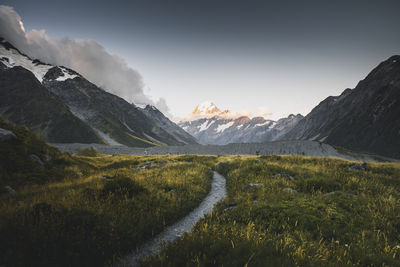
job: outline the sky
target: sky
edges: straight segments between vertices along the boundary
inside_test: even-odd
[[[134,75],[136,87],[130,92],[128,82],[112,91],[135,102],[135,98],[150,102],[158,107],[171,118],[180,118],[191,112],[196,105],[206,100],[214,102],[219,108],[277,119],[293,113],[305,115],[328,95],[339,95],[345,88],[353,88],[380,62],[395,54],[400,54],[400,1],[339,1],[287,1],[226,1],[214,0],[156,1],[152,0],[134,1],[68,1],[46,0],[25,1],[13,0],[0,3],[14,8],[21,18],[26,32],[44,29],[46,36],[60,40],[94,40],[104,51],[119,59],[123,69],[132,69],[125,75]],[[102,81],[105,87],[112,82]],[[95,80],[100,78],[91,73]]]

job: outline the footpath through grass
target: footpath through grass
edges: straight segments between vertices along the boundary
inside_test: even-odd
[[[232,156],[219,158],[225,163],[219,165],[219,172],[227,178],[228,198],[210,215],[198,223],[194,231],[184,236],[159,255],[147,260],[142,266],[400,266],[400,163],[369,163],[365,165],[358,165],[351,162],[337,159],[315,158],[292,156],[264,156],[260,157]]]
[[[1,143],[0,183],[2,190],[0,194],[0,266],[102,266],[111,264],[187,214],[199,204],[209,191],[215,157],[169,156],[129,156],[125,155],[113,156],[97,155],[94,150],[82,151],[80,156],[62,153],[40,141],[25,128],[14,126],[2,122],[1,126],[14,132],[18,137]],[[16,192],[15,196],[6,191],[4,186],[11,186]]]

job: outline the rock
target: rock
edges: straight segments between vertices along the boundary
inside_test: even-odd
[[[288,179],[292,181],[294,180],[294,177],[293,177],[285,172],[281,172],[281,173],[273,175],[272,177],[275,178],[283,178]]]
[[[9,195],[14,196],[16,195],[16,191],[10,186],[5,186],[4,188],[8,193]]]
[[[254,188],[258,187],[262,185],[262,183],[251,183],[247,185],[243,188],[243,191],[247,191],[253,188]]]
[[[175,195],[176,194],[176,190],[175,189],[171,189],[169,192],[170,194]]]
[[[229,203],[228,203],[227,207],[222,211],[225,212],[229,210],[232,210],[236,208],[237,204],[233,202]]]
[[[333,192],[325,193],[323,196],[323,197],[330,196],[335,194],[334,190]]]
[[[295,190],[289,187],[286,188],[284,188],[283,191],[294,195],[299,193]]]
[[[114,180],[111,178],[113,177],[107,176],[100,176],[99,178],[103,180],[110,181]]]
[[[137,170],[141,170],[143,168],[139,167],[135,167],[132,169]]]
[[[43,168],[44,167],[44,163],[43,162],[38,156],[34,154],[30,154],[29,156],[32,161],[36,163],[41,167]]]
[[[349,170],[364,171],[366,170],[367,165],[365,162],[361,164],[353,164],[348,166],[347,169]]]
[[[223,212],[224,212],[235,209],[237,207],[228,207],[224,209]]]
[[[49,161],[53,158],[49,155],[45,154],[44,156],[46,161]]]
[[[0,129],[0,141],[6,141],[11,139],[16,138],[16,135],[12,132],[8,130],[1,128]]]

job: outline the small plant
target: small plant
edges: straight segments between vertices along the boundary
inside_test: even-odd
[[[94,157],[98,156],[98,152],[92,147],[87,147],[89,148],[79,149],[77,153],[77,154],[81,156]]]
[[[111,196],[116,197],[122,197],[131,198],[147,191],[146,188],[145,188],[135,181],[127,177],[119,177],[117,178],[116,178],[111,181],[107,181],[103,188],[102,193],[103,196],[107,197]]]

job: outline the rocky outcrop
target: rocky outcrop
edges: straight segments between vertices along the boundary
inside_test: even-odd
[[[17,137],[16,136],[13,132],[12,132],[8,130],[1,128],[0,129],[0,142],[9,140]]]

